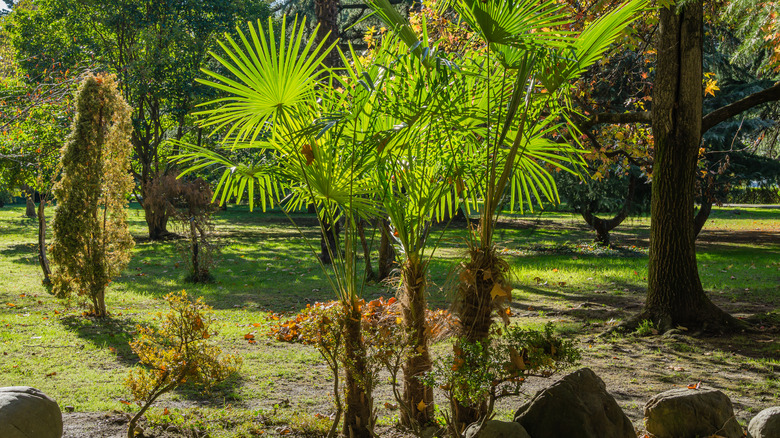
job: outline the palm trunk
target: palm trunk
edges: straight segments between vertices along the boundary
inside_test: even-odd
[[[459,276],[458,290],[454,310],[460,319],[459,338],[468,343],[489,342],[490,330],[492,323],[493,299],[491,292],[495,284],[505,284],[509,271],[509,265],[496,254],[495,247],[485,248],[477,247],[470,249],[470,261],[462,267]],[[467,426],[486,414],[487,410],[486,401],[477,401],[472,404],[467,404],[454,399],[453,413],[455,425],[461,431]],[[460,350],[456,342],[454,354],[458,355]],[[467,366],[475,368],[481,364],[471,364]]]
[[[372,388],[373,384],[366,361],[366,353],[361,334],[361,314],[356,305],[347,305],[344,332],[345,349],[343,361],[345,372],[345,393],[344,397],[345,405],[344,419],[342,432],[345,437],[356,438],[373,438],[372,432],[374,423],[373,412]]]
[[[433,389],[420,382],[420,377],[432,369],[432,364],[429,349],[429,339],[426,320],[427,303],[426,298],[426,276],[427,264],[410,255],[402,270],[402,281],[401,300],[404,324],[409,338],[409,344],[411,351],[404,364],[404,401],[409,409],[402,411],[401,418],[402,424],[411,427],[415,425],[425,425],[431,422],[433,418]]]

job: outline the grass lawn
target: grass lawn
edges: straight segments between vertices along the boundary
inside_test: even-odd
[[[40,389],[67,408],[65,437],[122,436],[126,413],[136,409],[123,402],[130,395],[121,383],[136,360],[128,345],[137,324],[149,323],[155,313],[166,311],[163,295],[183,289],[213,306],[222,325],[218,338],[224,350],[238,353],[245,360],[240,376],[206,397],[187,387],[162,397],[147,417],[167,436],[194,436],[193,429],[214,436],[323,435],[329,426],[331,375],[316,350],[302,345],[281,343],[264,336],[273,322],[271,314],[298,312],[308,303],[335,299],[306,241],[280,212],[248,212],[245,207],[231,207],[216,217],[223,252],[213,272],[216,282],[206,285],[187,284],[176,241],[148,242],[141,209],[130,211],[131,230],[137,241],[130,267],[108,288],[107,305],[112,317],[102,321],[81,316],[85,309],[77,300],[62,302],[45,293],[35,252],[36,222],[23,216],[23,205],[0,208],[0,386],[29,385]],[[561,334],[573,339],[584,355],[580,365],[590,367],[605,380],[607,387],[640,430],[643,403],[655,393],[697,382],[723,390],[734,401],[737,418],[744,424],[759,410],[780,403],[780,209],[716,208],[698,240],[699,273],[705,288],[716,303],[733,314],[757,324],[757,333],[723,337],[690,337],[686,331],[670,336],[597,336],[609,327],[641,309],[646,285],[648,218],[632,218],[612,234],[615,250],[595,249],[590,243],[593,237],[579,217],[565,213],[507,215],[495,237],[515,276],[512,309],[514,322],[537,327],[552,320]],[[465,224],[456,225],[444,236],[431,265],[431,305],[447,307],[450,272],[464,256]],[[379,384],[375,404],[384,431],[397,420],[398,413],[384,405],[392,401],[387,384]],[[363,292],[367,299],[394,294],[392,285],[368,284]],[[308,239],[317,239],[312,215],[293,215]],[[498,419],[509,419],[522,400],[505,400],[498,408]],[[527,398],[550,381],[529,379]],[[243,335],[254,333],[259,342],[249,345]],[[446,344],[435,349],[448,352]]]

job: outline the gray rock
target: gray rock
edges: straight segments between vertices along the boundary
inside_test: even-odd
[[[636,433],[630,420],[621,409],[615,400],[606,390],[604,382],[589,368],[583,368],[564,377],[547,388],[540,391],[526,404],[515,413],[515,421],[519,422],[532,438],[636,438]]]
[[[465,438],[531,438],[522,425],[516,422],[507,422],[494,420],[490,420],[485,422],[481,430],[478,430],[477,424],[473,424],[468,427],[465,432]]]
[[[62,415],[58,404],[39,390],[24,386],[6,387],[0,388],[0,437],[5,438],[61,438],[63,431]]]
[[[748,426],[748,437],[753,438],[775,438],[780,437],[780,406],[764,409],[751,420]]]
[[[660,393],[649,400],[644,407],[645,425],[648,433],[655,438],[692,438],[716,435],[728,438],[738,438],[743,437],[742,428],[734,417],[733,408],[730,400],[723,392],[709,388],[692,389],[680,388]]]

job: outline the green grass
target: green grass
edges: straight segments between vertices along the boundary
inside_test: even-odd
[[[336,298],[305,240],[281,212],[248,212],[245,207],[232,207],[215,218],[222,248],[212,285],[187,284],[176,242],[151,242],[144,238],[146,229],[141,210],[136,206],[130,211],[131,231],[138,240],[130,266],[109,288],[106,302],[112,316],[103,322],[81,316],[86,308],[76,300],[64,303],[45,293],[35,252],[36,222],[23,217],[23,205],[0,208],[0,386],[25,385],[37,387],[78,412],[131,411],[122,381],[137,360],[128,345],[137,324],[149,323],[157,312],[165,312],[165,294],[183,289],[212,305],[222,326],[217,338],[224,350],[238,352],[245,362],[240,377],[220,387],[207,399],[189,387],[163,397],[149,417],[156,424],[184,427],[188,424],[219,436],[252,436],[252,429],[273,433],[279,427],[292,424],[297,431],[320,434],[327,429],[327,421],[319,416],[329,413],[330,373],[314,348],[278,343],[262,336],[270,326],[269,314],[296,312],[312,302]],[[664,360],[697,361],[708,367],[734,368],[761,376],[753,386],[734,382],[735,391],[758,390],[776,395],[780,368],[780,343],[755,341],[751,338],[704,341],[680,340],[661,342],[653,337],[618,337],[595,339],[600,330],[626,317],[641,306],[646,286],[648,218],[631,219],[612,234],[618,249],[604,250],[589,245],[593,236],[578,216],[552,211],[541,215],[511,215],[495,236],[503,255],[511,265],[516,287],[512,307],[515,321],[537,328],[552,320],[559,335],[575,338],[586,355],[583,364],[636,381],[647,391],[717,375],[713,370],[687,365],[685,372],[668,369]],[[705,288],[717,303],[762,325],[780,326],[780,238],[780,209],[766,209],[715,209],[698,243],[699,272]],[[454,224],[442,240],[430,265],[431,306],[446,307],[450,299],[447,290],[455,266],[465,258],[466,224]],[[311,215],[295,214],[294,218],[315,247],[318,234]],[[392,286],[368,283],[364,291],[366,298],[393,295]],[[378,405],[383,424],[390,424],[397,413],[380,407],[391,399],[381,387]],[[639,355],[646,365],[622,361],[629,354]],[[257,335],[258,343],[250,346],[242,337],[249,332]],[[638,366],[649,370],[644,378],[633,375]],[[500,406],[499,412],[513,412],[510,406]],[[162,415],[162,407],[169,407],[171,414]],[[445,345],[434,350],[448,352]]]

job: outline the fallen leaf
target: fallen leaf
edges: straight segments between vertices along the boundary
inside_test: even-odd
[[[417,404],[417,408],[420,412],[424,412],[427,406],[427,404],[422,400]]]
[[[249,340],[253,340],[255,339],[255,335],[251,333],[248,333],[244,335],[244,339]]]
[[[690,384],[686,387],[689,389],[699,390],[701,383],[700,381],[695,384]]]

